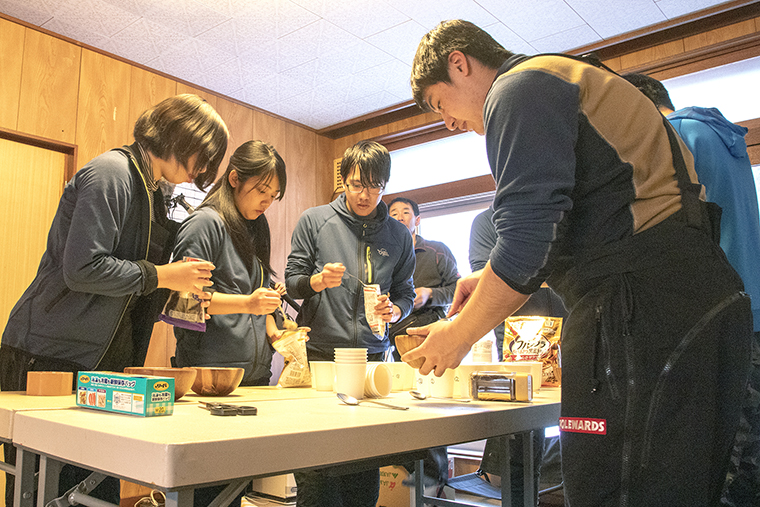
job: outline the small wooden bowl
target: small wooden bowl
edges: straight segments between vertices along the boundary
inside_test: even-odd
[[[402,356],[408,351],[416,348],[424,342],[425,338],[420,336],[398,335],[395,338],[396,347],[400,355]],[[425,357],[420,357],[407,363],[414,368],[419,369],[425,362]]]
[[[238,387],[242,380],[244,373],[244,368],[206,367],[193,367],[198,371],[195,380],[191,388],[196,394],[204,396],[225,396],[231,393]]]
[[[150,375],[167,377],[171,377],[175,379],[175,401],[178,400],[187,393],[195,380],[196,376],[196,372],[195,368],[182,368],[160,367],[128,367],[124,369],[124,373],[142,375]]]

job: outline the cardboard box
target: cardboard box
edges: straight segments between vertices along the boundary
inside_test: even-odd
[[[411,488],[403,485],[402,482],[408,475],[406,469],[400,466],[388,466],[380,468],[380,488],[377,507],[405,507],[410,505],[411,497]]]
[[[295,500],[297,495],[297,488],[294,476],[293,474],[280,475],[253,479],[251,488],[254,493],[261,494],[267,497],[288,501]]]
[[[380,489],[377,507],[409,507],[414,505],[415,488],[403,485],[403,480],[408,477],[408,473],[404,467],[398,466],[388,466],[380,468]],[[453,489],[446,485],[440,498],[451,500],[455,500],[455,493]],[[437,487],[436,485],[425,487],[425,494],[429,496],[435,496]]]
[[[146,417],[166,415],[172,415],[174,406],[174,378],[142,375],[124,374],[109,372],[78,372],[76,400],[77,405],[111,412],[132,414]]]

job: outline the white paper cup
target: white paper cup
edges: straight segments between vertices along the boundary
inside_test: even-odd
[[[337,393],[345,393],[358,399],[362,399],[364,395],[366,372],[366,363],[341,363],[335,362],[335,378],[334,391]]]
[[[429,377],[434,374],[432,372],[425,375],[421,375],[418,369],[414,373],[414,382],[412,390],[414,390],[426,396],[430,396],[430,386]]]
[[[430,387],[429,396],[437,398],[452,398],[453,396],[455,371],[451,369],[447,369],[441,377],[437,377],[434,375],[428,375]]]
[[[391,393],[392,386],[392,379],[391,370],[387,366],[388,363],[380,362],[369,362],[367,365],[365,381],[365,389],[364,393],[366,397],[384,397]]]
[[[332,391],[334,382],[335,372],[335,363],[328,361],[310,361],[310,366],[312,378],[312,386],[318,391]]]
[[[493,342],[489,339],[481,339],[472,346],[472,361],[475,363],[493,363]]]
[[[390,369],[392,377],[392,392],[396,392],[413,389],[412,388],[414,381],[414,368],[403,362],[389,362],[385,365]]]

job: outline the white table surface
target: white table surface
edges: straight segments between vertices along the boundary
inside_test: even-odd
[[[241,388],[228,397],[215,398],[186,395],[175,406],[174,415],[146,418],[77,407],[46,410],[9,408],[0,396],[0,414],[13,411],[12,442],[30,451],[125,479],[169,490],[244,477],[282,473],[295,470],[483,439],[489,437],[555,425],[559,416],[559,388],[543,388],[531,404],[496,402],[461,403],[443,400],[414,400],[405,392],[393,393],[386,401],[410,407],[405,411],[377,408],[369,404],[354,407],[342,404],[332,393],[307,389]],[[260,413],[256,416],[213,416],[198,406],[200,400],[255,405]]]

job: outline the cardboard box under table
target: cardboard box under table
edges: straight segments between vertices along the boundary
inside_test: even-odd
[[[166,415],[171,415],[174,410],[174,378],[143,375],[126,374],[99,372],[78,372],[76,402],[78,406],[103,410],[111,412],[132,414],[146,417]]]

